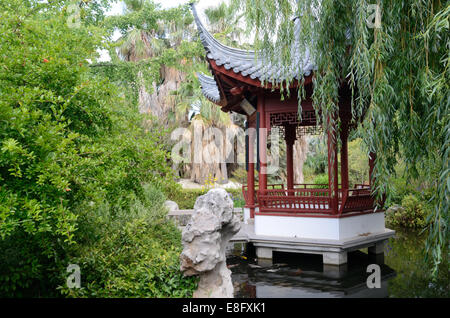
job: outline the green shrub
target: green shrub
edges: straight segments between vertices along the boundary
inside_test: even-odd
[[[244,207],[246,203],[242,194],[242,192],[237,193],[233,192],[230,193],[234,204],[234,208],[240,208]]]
[[[320,174],[315,177],[313,183],[316,185],[318,185],[317,188],[321,188],[325,189],[328,188],[328,175],[324,174]]]
[[[126,210],[120,209],[114,212],[106,201],[97,206],[85,209],[80,217],[80,235],[85,237],[85,242],[72,252],[76,256],[70,258],[70,263],[80,265],[81,279],[81,289],[68,289],[65,285],[61,286],[62,292],[66,295],[72,297],[191,297],[196,287],[197,280],[193,277],[184,277],[179,268],[179,256],[182,249],[180,232],[176,225],[166,217],[167,211],[163,205],[165,197],[156,187],[149,185],[144,188],[144,200],[134,199]]]
[[[410,195],[419,196],[420,194],[416,191],[414,183],[401,177],[396,177],[398,178],[392,178],[391,180],[393,191],[391,192],[390,201],[389,203],[396,204],[401,204],[402,200],[407,196]]]
[[[308,154],[307,158],[305,162],[305,169],[312,172],[314,174],[322,174],[327,172],[328,162],[328,154],[326,137],[312,136],[309,141]]]
[[[108,206],[109,213],[124,213],[130,209],[130,202],[146,202],[144,183],[151,183],[169,193],[177,188],[170,168],[167,163],[168,155],[160,141],[163,131],[157,127],[142,128],[143,116],[122,96],[118,88],[106,79],[92,74],[86,60],[92,57],[103,40],[103,32],[97,28],[83,25],[78,28],[70,28],[67,24],[67,15],[49,5],[46,10],[38,10],[27,1],[11,0],[0,0],[1,31],[0,44],[0,163],[0,264],[0,297],[35,296],[47,297],[60,295],[56,288],[65,282],[65,270],[75,251],[82,251],[82,245],[91,240],[81,228],[83,206]],[[144,205],[149,208],[152,203],[148,202]],[[119,266],[132,266],[125,263]]]
[[[411,194],[409,194],[402,199],[401,206],[395,209],[390,209],[386,215],[386,221],[388,225],[393,226],[399,226],[407,228],[413,228],[418,229],[426,227],[426,220],[429,209],[426,203],[422,202],[419,198]]]
[[[348,143],[348,172],[349,184],[351,188],[356,184],[367,184],[369,181],[369,162],[366,148],[361,138],[356,138]]]

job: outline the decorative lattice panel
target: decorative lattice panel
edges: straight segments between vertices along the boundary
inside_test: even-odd
[[[297,112],[286,112],[274,113],[270,113],[270,123],[271,127],[280,126],[290,125],[315,126],[317,122],[315,114],[315,111],[306,111],[302,113],[302,121],[300,122],[298,117]]]
[[[317,124],[316,116],[314,111],[306,111],[302,113],[302,121],[298,120],[297,112],[290,112],[270,113],[270,126],[278,128],[281,135],[284,139],[285,133],[285,125],[296,125],[296,133],[297,137],[308,135],[319,135],[323,133],[323,130],[321,126]]]
[[[317,126],[298,126],[296,129],[296,133],[297,137],[303,136],[306,135],[320,135],[323,133],[323,129],[321,126],[315,125]]]

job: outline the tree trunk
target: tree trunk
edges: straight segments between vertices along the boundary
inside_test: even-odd
[[[152,85],[151,95],[148,91],[150,91],[143,86],[139,87],[139,111],[142,113],[149,113],[161,120],[166,126],[168,123],[168,115],[170,111],[174,111],[175,107],[175,98],[171,96],[171,92],[177,90],[185,77],[183,73],[173,68],[163,66],[160,71],[162,83],[158,85],[154,82]]]
[[[308,137],[306,136],[302,136],[298,138],[297,139],[294,145],[294,183],[298,184],[299,183],[304,183],[304,179],[303,168],[305,162],[307,158],[308,148]]]
[[[225,162],[221,163],[225,159],[221,158],[224,145],[223,139],[216,141],[212,134],[208,134],[208,127],[200,120],[193,120],[192,125],[194,130],[191,147],[192,151],[192,166],[191,181],[201,184],[218,182],[219,183],[227,182],[228,178],[226,163]],[[225,133],[222,128],[222,134],[225,135]],[[198,138],[202,138],[199,140],[195,140]]]

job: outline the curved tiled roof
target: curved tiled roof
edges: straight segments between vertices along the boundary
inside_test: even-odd
[[[210,76],[208,76],[202,73],[197,73],[197,76],[199,80],[201,86],[202,92],[206,98],[207,97],[210,100],[216,103],[220,102],[220,93],[216,82],[214,78]]]
[[[299,41],[295,41],[295,44],[292,49],[290,66],[286,67],[279,63],[279,65],[271,65],[269,59],[265,60],[261,58],[261,54],[257,57],[255,51],[250,51],[233,48],[222,44],[213,37],[206,29],[200,20],[196,11],[195,5],[191,4],[192,10],[194,17],[202,43],[207,53],[207,58],[214,61],[218,66],[222,66],[227,70],[231,70],[235,73],[243,76],[247,76],[252,79],[258,79],[261,83],[266,81],[274,83],[279,83],[285,80],[299,79],[299,75],[308,76],[316,68],[312,59],[308,48],[301,52]],[[299,19],[295,19],[294,31],[297,39],[300,31],[300,24]]]

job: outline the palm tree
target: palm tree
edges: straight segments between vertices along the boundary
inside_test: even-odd
[[[125,14],[113,20],[121,30],[123,35],[116,43],[116,53],[120,60],[131,62],[147,61],[161,56],[166,50],[176,48],[180,45],[187,26],[190,21],[190,17],[182,7],[163,10],[151,0],[125,0]],[[150,84],[145,79],[142,71],[138,71],[137,78],[139,89],[139,108],[141,113],[149,113],[161,119],[167,127],[171,113],[175,112],[175,101],[169,96],[171,91],[179,89],[181,83],[184,79],[185,74],[174,68],[161,63],[159,71],[159,81],[154,81]],[[142,67],[149,67],[142,64]]]
[[[209,23],[209,28],[211,32],[220,42],[230,46],[237,47],[249,47],[249,44],[243,43],[241,42],[244,29],[239,26],[239,21],[242,16],[243,15],[238,12],[238,8],[232,4],[227,4],[223,2],[216,7],[212,7],[205,9],[205,13]]]
[[[177,101],[177,122],[184,122],[188,125],[193,137],[196,130],[196,136],[203,136],[200,152],[204,153],[207,146],[211,154],[209,155],[219,154],[224,155],[220,152],[223,151],[226,137],[226,129],[238,129],[237,125],[233,123],[230,114],[221,111],[219,107],[208,100],[202,94],[199,83],[195,78],[182,83],[180,89],[173,93]],[[205,163],[207,162],[196,163],[191,159],[192,164],[184,167],[184,172],[188,172],[192,181],[199,183],[204,183],[207,179],[210,176],[220,182],[228,182],[228,171],[226,162],[216,163]],[[221,130],[223,138],[221,142],[212,143],[207,141],[213,137],[208,136],[209,128],[217,128]],[[194,143],[197,141],[192,140],[191,150],[195,148]]]
[[[193,131],[196,129],[201,130],[202,135],[207,134],[210,127],[221,128],[223,137],[226,138],[226,129],[239,129],[238,123],[242,124],[242,118],[222,112],[219,107],[206,99],[201,92],[198,81],[193,74],[188,74],[186,80],[174,94],[177,100],[177,119],[180,121],[185,121],[189,122],[189,128]],[[243,31],[238,26],[239,16],[236,15],[236,7],[223,3],[216,7],[206,9],[205,11],[212,33],[222,42],[228,45],[239,46],[240,35]],[[209,176],[219,181],[224,182],[228,181],[228,170],[226,162],[221,162],[220,164],[194,163],[184,169],[189,171],[191,180],[200,183],[204,183]],[[225,140],[221,143],[215,144],[207,143],[207,137],[202,142],[202,153],[207,145],[211,151],[217,154],[222,151]],[[200,60],[195,67],[197,71],[201,70],[205,73],[209,73],[203,60]]]
[[[139,88],[139,107],[141,112],[150,113],[155,116],[168,127],[188,126],[193,132],[194,126],[201,127],[202,134],[207,132],[210,127],[220,128],[226,137],[225,129],[238,129],[238,124],[242,124],[242,119],[237,116],[222,112],[220,108],[203,97],[198,81],[195,75],[198,70],[208,73],[207,67],[202,56],[191,60],[183,60],[179,62],[186,65],[183,72],[178,69],[163,64],[160,68],[160,81],[152,83],[151,90],[144,86],[143,73],[138,72]],[[137,63],[160,57],[167,50],[180,47],[183,41],[190,41],[197,37],[196,29],[192,23],[192,18],[189,11],[184,11],[182,7],[173,9],[161,10],[150,0],[125,0],[126,12],[117,23],[121,28],[123,35],[117,42],[117,55],[121,60]],[[239,17],[235,8],[222,2],[218,7],[207,9],[206,13],[211,30],[220,41],[228,45],[241,46],[240,36],[243,32],[238,23]],[[199,183],[204,183],[207,176],[211,175],[219,181],[228,181],[227,163],[215,164],[200,163],[200,164],[185,164],[178,168],[183,176],[190,175],[191,179]],[[173,18],[177,13],[179,18]],[[201,147],[211,146],[206,144]],[[215,149],[216,153],[221,149]]]
[[[165,46],[164,37],[165,39],[164,29],[160,23],[146,23],[144,21],[138,25],[135,24],[127,29],[122,31],[123,35],[117,40],[117,54],[122,60],[136,62],[145,59],[151,58],[160,54]],[[142,0],[125,0],[125,12],[120,18],[122,20],[127,17],[135,17],[148,6],[153,5],[154,2]]]

